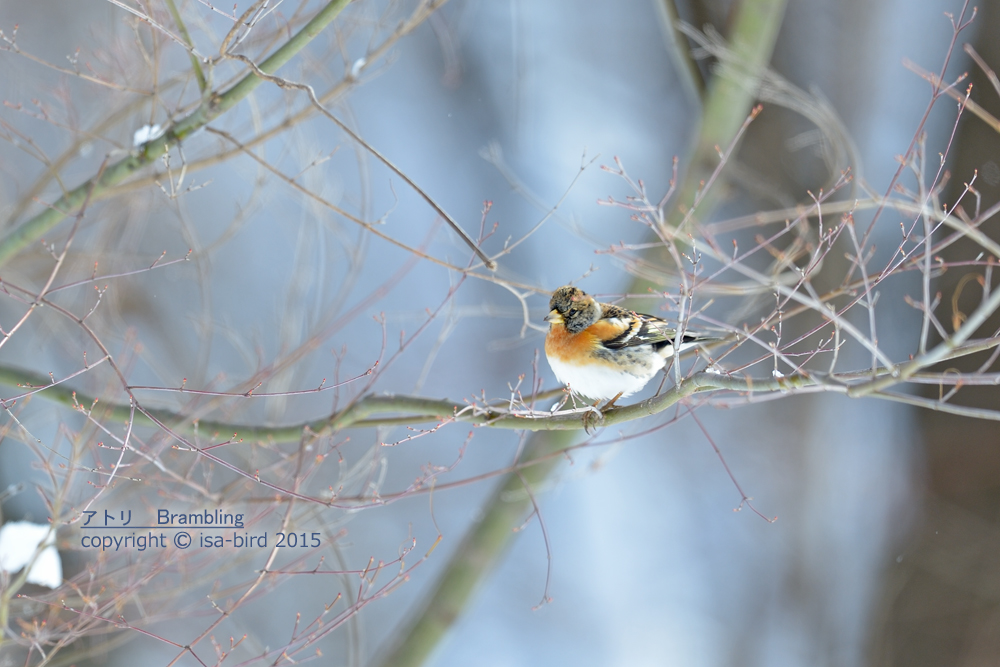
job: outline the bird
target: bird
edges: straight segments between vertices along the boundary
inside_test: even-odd
[[[558,381],[570,387],[571,391],[597,401],[608,400],[603,409],[608,409],[620,398],[627,397],[642,389],[674,355],[676,346],[680,352],[721,339],[685,330],[678,341],[676,329],[663,319],[651,315],[637,313],[612,304],[600,303],[577,287],[565,285],[552,294],[546,319],[550,326],[545,339],[546,357]]]

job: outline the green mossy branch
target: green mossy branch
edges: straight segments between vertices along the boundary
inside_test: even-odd
[[[360,397],[345,408],[325,418],[286,426],[256,426],[204,419],[192,420],[173,410],[141,408],[157,421],[183,432],[235,434],[244,441],[297,441],[307,432],[322,434],[343,429],[451,421],[493,428],[535,431],[579,431],[589,427],[618,425],[659,413],[693,394],[713,390],[728,390],[744,392],[769,392],[816,386],[817,382],[804,376],[773,379],[741,378],[703,372],[689,377],[681,385],[638,403],[611,408],[602,415],[592,408],[565,409],[553,412],[518,407],[511,410],[509,401],[486,404],[462,403],[449,400],[392,394],[372,394]],[[76,410],[88,412],[100,421],[125,422],[134,416],[131,407],[124,405],[109,405],[61,384],[56,384],[48,377],[0,366],[0,383],[36,390],[35,394]],[[136,410],[134,420],[137,426],[157,426],[155,422]],[[530,402],[561,395],[560,389],[524,399]],[[234,400],[261,400],[263,398],[234,396]],[[6,408],[13,408],[11,400],[6,398]],[[585,425],[585,415],[590,415]],[[182,388],[177,393],[186,393]]]

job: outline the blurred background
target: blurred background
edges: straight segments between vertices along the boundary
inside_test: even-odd
[[[618,159],[657,201],[669,187],[674,156],[687,157],[702,113],[696,85],[675,54],[694,45],[677,37],[662,2],[476,2],[452,0],[372,62],[358,60],[411,13],[413,4],[352,3],[330,31],[279,73],[327,91],[353,69],[360,79],[328,107],[398,166],[475,237],[487,199],[488,254],[545,223],[499,263],[498,276],[526,298],[529,327],[513,290],[421,260],[333,212],[301,187],[371,223],[376,231],[464,268],[471,254],[419,195],[319,114],[214,163],[210,160],[309,106],[301,92],[267,86],[175,152],[112,199],[94,203],[84,218],[61,282],[140,268],[193,253],[188,262],[111,281],[93,324],[135,384],[244,391],[266,378],[266,391],[294,391],[357,375],[419,333],[373,382],[344,386],[340,401],[363,389],[462,400],[507,397],[521,374],[557,386],[541,352],[548,292],[571,281],[603,300],[626,293],[633,279],[609,246],[643,242],[648,230],[620,209],[596,203],[632,194],[624,180],[600,168]],[[980,665],[1000,660],[1000,433],[994,424],[883,402],[812,393],[727,409],[701,406],[697,422],[676,412],[602,431],[566,458],[535,494],[544,528],[532,517],[429,660],[429,665]],[[0,5],[0,30],[17,41],[0,54],[1,212],[9,230],[131,147],[134,130],[161,122],[198,94],[184,50],[155,38],[119,5],[101,1],[9,0]],[[938,73],[949,54],[959,0],[789,0],[774,48],[772,70],[832,108],[850,139],[850,170],[876,193],[884,194],[928,107],[931,86],[902,63]],[[334,664],[374,665],[429,591],[497,482],[495,476],[384,505],[312,515],[338,535],[335,550],[348,569],[395,557],[412,536],[415,559],[443,537],[431,555],[387,598],[375,600],[318,645]],[[387,449],[414,432],[399,427],[345,431],[311,484],[389,495],[406,489],[427,465],[454,466],[440,481],[472,479],[510,466],[523,442],[515,433],[475,429],[458,424]],[[732,160],[713,221],[797,206],[830,183],[810,122],[767,102]],[[355,578],[293,578],[261,593],[214,634],[250,638],[232,653],[237,664],[290,640],[297,612],[310,619],[342,589],[353,595]],[[89,341],[64,319],[39,315],[0,351],[0,364],[60,378],[78,370]],[[184,646],[214,617],[205,596],[261,568],[257,553],[216,580],[209,564],[162,575],[192,595],[148,614],[156,633]],[[292,424],[330,414],[330,394],[210,404],[171,394],[143,394],[149,405],[246,424]],[[998,133],[968,114],[959,122],[949,155],[952,189],[974,177],[985,208],[1000,199]],[[1000,3],[988,0],[952,51],[946,79],[969,71],[974,99],[997,115],[1000,103],[988,79],[961,49],[968,41],[994,69],[1000,66]],[[37,396],[17,415],[32,434],[54,451],[97,436],[82,417]],[[880,294],[879,342],[892,357],[903,360],[920,315],[902,302],[919,284],[918,276]],[[86,660],[166,665],[179,648],[130,632],[127,640],[88,639]],[[202,51],[213,54],[232,21],[203,2],[179,3]],[[110,507],[181,503],[177,488],[122,480],[100,501]],[[32,452],[8,435],[0,450],[0,488],[25,480],[46,483]],[[734,2],[677,0],[679,19],[728,35]],[[41,288],[53,258],[37,243],[3,268],[3,279]],[[958,110],[942,99],[926,121],[928,163],[947,147]],[[3,519],[44,522],[51,512],[31,489],[4,502]],[[124,395],[106,367],[82,376],[73,388],[121,405]],[[319,7],[282,4],[260,24],[279,40],[277,26]],[[883,218],[872,243],[883,252],[899,245],[899,215]],[[35,181],[70,148],[57,178],[19,208]],[[87,568],[70,537],[60,543],[69,579]],[[712,443],[769,523],[746,510]],[[968,405],[996,408],[996,391],[963,392]],[[64,299],[84,312],[96,299],[88,285]],[[960,277],[945,274],[937,285],[947,305]],[[711,316],[737,326],[735,304],[714,309]],[[87,81],[79,73],[127,83],[128,90]],[[847,351],[842,365],[864,367],[866,355]],[[252,472],[267,455],[248,453],[241,466]],[[228,62],[217,69],[218,84],[239,69]],[[249,41],[247,53],[268,52],[266,41]],[[47,240],[64,239],[71,222],[63,222]],[[3,303],[4,327],[20,306]],[[168,21],[164,7],[135,4]],[[171,197],[183,162],[192,165]]]

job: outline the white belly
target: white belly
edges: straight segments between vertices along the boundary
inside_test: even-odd
[[[569,385],[573,391],[595,400],[608,400],[621,393],[621,397],[626,397],[642,389],[657,372],[665,366],[665,359],[655,354],[651,359],[652,364],[640,374],[623,374],[601,364],[583,365],[570,365],[551,357],[547,359],[556,377],[561,383]]]

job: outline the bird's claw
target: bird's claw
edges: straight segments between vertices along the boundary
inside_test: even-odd
[[[594,426],[595,430],[604,420],[605,413],[614,407],[617,400],[622,396],[622,392],[620,392],[598,409],[599,400],[591,406],[589,406],[583,416],[584,428],[587,433],[590,434],[590,426]]]
[[[583,423],[585,432],[589,435],[596,431],[597,429],[604,420],[604,415],[603,411],[595,406],[588,406],[583,414]]]

